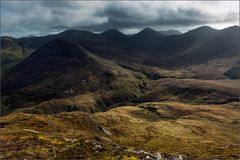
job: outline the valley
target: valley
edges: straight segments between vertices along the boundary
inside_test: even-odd
[[[101,33],[78,30],[69,30],[56,34],[46,36],[21,38],[1,37],[1,80],[0,159],[83,159],[136,160],[140,159],[163,160],[227,160],[240,159],[240,129],[240,107],[239,99],[240,95],[239,66],[240,37],[235,35],[240,33],[239,26],[233,26],[219,31],[207,26],[203,26],[184,33],[175,32],[174,36],[168,32],[160,32],[147,28],[133,35],[127,35],[115,29],[111,29]]]

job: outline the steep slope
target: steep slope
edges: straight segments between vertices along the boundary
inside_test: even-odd
[[[156,31],[149,28],[146,28],[141,31],[129,37],[128,41],[128,45],[130,49],[131,48],[136,52],[139,54],[150,54],[154,53],[156,48],[157,48],[157,44],[161,42],[166,36]]]
[[[61,39],[57,39],[45,45],[36,51],[30,56],[22,62],[8,72],[5,76],[7,78],[6,81],[3,81],[3,90],[9,91],[12,89],[18,89],[27,85],[31,85],[47,78],[46,75],[50,72],[55,71],[59,72],[56,74],[68,74],[71,70],[73,73],[76,69],[86,68],[88,72],[86,74],[89,72],[96,73],[100,67],[93,59],[88,56],[85,50],[70,42]]]
[[[22,48],[15,43],[15,39],[11,37],[2,37],[1,40],[1,66],[4,66],[9,64],[14,63],[21,60],[22,59],[24,55],[23,54]]]
[[[240,41],[240,37],[237,35],[240,35],[240,27],[238,26],[233,26],[235,27],[231,27],[218,31],[212,31],[206,35],[206,36],[205,40],[198,44],[200,45],[193,48],[189,51],[189,50],[185,51],[178,56],[174,57],[172,60],[174,61],[178,59],[180,60],[178,61],[184,61],[184,63],[190,64],[194,64],[204,63],[210,60],[224,58],[230,58],[234,56],[238,56],[239,54],[240,49],[240,45],[238,42]]]
[[[143,95],[131,101],[134,102],[149,102],[172,101],[177,101],[190,103],[195,104],[221,104],[235,102],[239,102],[239,91],[240,87],[238,81],[226,80],[207,80],[187,79],[162,79],[155,82],[149,87],[150,91]]]
[[[10,37],[1,37],[1,62],[2,72],[4,72],[15,65],[20,61],[30,54],[31,50],[29,50],[25,48],[19,44],[17,43],[17,39]]]
[[[180,35],[169,36],[162,41],[158,43],[155,56],[156,58],[153,60],[147,57],[145,63],[156,65],[162,65],[166,67],[177,66],[189,66],[195,64],[201,64],[206,63],[211,60],[223,58],[231,58],[235,56],[238,56],[240,48],[240,44],[238,43],[240,40],[239,33],[240,35],[240,26],[235,26],[231,27],[221,30],[216,30],[207,26],[203,26]]]
[[[138,80],[133,74],[124,70],[121,72],[121,67],[115,66],[110,63],[108,67],[108,62],[102,63],[101,60],[97,60],[89,55],[88,51],[87,51],[78,45],[72,42],[60,39],[55,39],[40,48],[22,62],[3,75],[2,84],[2,95],[3,103],[9,111],[19,108],[30,107],[40,103],[41,102],[53,99],[60,99],[90,92],[93,93],[98,91],[103,93],[103,90],[112,90],[112,92],[117,92],[118,96],[124,93],[126,98],[131,94],[133,95],[138,92],[138,86],[142,80]],[[122,92],[127,86],[129,91],[129,92]],[[109,97],[116,95],[112,93]]]
[[[126,39],[127,36],[121,32],[115,29],[109,29],[109,30],[102,32],[100,35],[107,38],[117,42],[120,42]]]

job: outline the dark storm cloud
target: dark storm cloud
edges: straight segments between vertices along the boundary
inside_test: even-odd
[[[206,23],[218,21],[215,19],[216,18],[209,15],[198,9],[190,8],[185,9],[179,8],[177,10],[161,9],[157,10],[157,17],[152,19],[143,16],[142,13],[138,13],[133,11],[128,11],[132,9],[130,8],[132,7],[122,7],[111,5],[105,8],[105,9],[95,13],[96,16],[108,17],[108,18],[107,22],[101,24],[84,26],[79,26],[79,28],[90,29],[96,31],[101,31],[107,28],[115,28],[119,29],[130,28],[140,27],[155,26],[162,25],[160,26],[169,25],[177,26],[200,25]],[[233,20],[237,19],[235,18],[231,19],[225,19],[225,21]]]
[[[151,27],[157,29],[166,28],[170,26],[175,29],[186,28],[190,26],[203,25],[214,25],[218,27],[224,24],[229,25],[233,25],[238,23],[238,7],[237,9],[238,2],[215,2],[205,1],[207,2],[196,1],[192,2],[188,1],[185,2],[181,1],[172,2],[160,1],[150,1],[146,2],[142,1],[136,1],[132,2],[128,1],[119,1],[115,2],[107,1],[29,1],[3,1],[1,9],[1,18],[2,22],[1,29],[2,34],[18,36],[33,34],[39,35],[57,32],[68,29],[75,28],[96,31],[102,31],[111,28],[115,28],[123,30],[140,29],[147,27]]]

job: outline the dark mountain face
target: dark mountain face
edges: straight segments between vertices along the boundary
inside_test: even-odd
[[[101,58],[95,55],[90,54],[90,52],[76,43],[65,39],[58,38],[45,44],[20,63],[6,72],[2,77],[2,82],[1,89],[2,93],[3,115],[17,109],[27,108],[42,104],[49,109],[40,108],[45,113],[51,113],[64,111],[81,110],[90,111],[95,110],[101,110],[105,107],[116,102],[121,102],[142,93],[139,88],[144,82],[143,86],[146,85],[144,81],[145,77],[141,74],[130,71],[121,67],[115,63]],[[47,102],[54,100],[58,102],[64,101],[62,108],[57,106],[53,106]],[[82,96],[87,99],[76,101],[73,100],[75,96]],[[92,96],[96,94],[96,98]]]
[[[106,31],[101,33],[100,35],[107,38],[117,41],[124,40],[127,36],[121,32],[115,29],[110,29]]]
[[[95,34],[87,31],[71,30],[65,31],[56,35],[53,35],[42,37],[24,38],[18,39],[19,42],[29,48],[38,48],[44,44],[56,38],[60,38],[75,42],[79,44],[85,48],[92,51],[106,55],[110,54],[111,55],[119,56],[121,54],[127,54],[131,53],[132,54],[141,50],[152,52],[152,48],[155,48],[156,43],[165,36],[151,29],[147,28],[136,34],[131,36],[127,36],[119,31],[114,29],[108,30],[100,34]]]
[[[28,48],[37,49],[47,43],[57,38],[65,39],[66,40],[73,41],[76,43],[78,43],[83,46],[92,46],[96,44],[96,43],[100,43],[102,42],[101,38],[98,37],[97,34],[92,33],[88,31],[72,30],[69,30],[65,31],[55,35],[51,35],[39,37],[26,38],[28,37],[18,39],[18,43],[23,45]]]
[[[200,34],[207,35],[208,34],[212,34],[212,32],[216,32],[218,31],[208,26],[202,26],[200,27],[199,27],[195,29],[189,31],[184,34],[187,35],[196,35],[200,36]]]
[[[167,36],[173,35],[177,35],[182,34],[180,31],[176,30],[169,30],[165,31],[159,31],[160,34],[169,35]]]
[[[143,55],[147,53],[148,54],[156,53],[156,48],[161,41],[165,38],[165,35],[161,34],[156,31],[153,30],[149,28],[145,28],[145,29],[141,31],[136,34],[129,37],[128,42],[129,48],[130,48],[134,49],[136,53]]]
[[[159,43],[156,50],[156,54],[154,54],[155,60],[148,58],[145,63],[154,65],[158,66],[160,65],[169,67],[170,66],[187,66],[195,64],[202,64],[207,62],[211,60],[222,58],[230,58],[236,56],[238,56],[240,48],[240,44],[238,43],[240,40],[240,36],[235,36],[240,34],[240,28],[238,27],[229,28],[221,30],[215,30],[209,27],[201,27],[196,29],[180,35],[169,36]]]
[[[57,58],[74,59],[75,59],[82,63],[86,63],[87,65],[88,61],[88,55],[87,55],[85,50],[79,46],[71,42],[63,40],[64,39],[56,39],[52,41],[41,47],[29,57],[26,60],[22,65],[26,64],[26,62],[29,62],[34,63],[35,61],[39,61],[39,59]],[[85,64],[83,64],[84,67]]]
[[[125,35],[117,30],[111,29],[99,34],[92,33],[87,31],[70,30],[54,35],[42,37],[38,37],[17,39],[17,42],[28,48],[37,48],[51,40],[59,37],[66,40],[72,41],[82,46],[90,51],[92,51],[103,57],[117,58],[122,57],[132,58],[141,56],[141,61],[150,65],[159,65],[167,67],[172,66],[181,66],[188,65],[205,63],[210,60],[217,58],[231,57],[237,55],[240,48],[238,43],[240,39],[238,35],[240,34],[239,26],[230,27],[223,30],[216,30],[208,26],[204,26],[195,29],[183,34],[167,36],[148,28],[145,29],[136,34],[129,36]]]
[[[165,35],[161,34],[160,33],[149,28],[145,28],[145,29],[130,37],[130,41],[132,41],[132,43],[137,43],[142,44],[140,43],[151,44],[156,43],[160,41],[161,39],[165,37]],[[137,47],[141,47],[139,46],[134,46]]]
[[[13,68],[7,73],[2,77],[2,92],[4,96],[11,95],[11,98],[15,98],[13,106],[15,107],[19,105],[20,106],[29,101],[33,100],[37,102],[54,98],[58,98],[66,96],[64,93],[69,90],[71,90],[71,94],[78,94],[89,90],[93,91],[102,87],[105,85],[99,83],[109,78],[105,76],[105,71],[100,64],[91,57],[88,54],[85,50],[76,44],[72,42],[60,39],[57,39],[52,41],[41,47],[30,56]]]
[[[179,54],[174,52],[183,52],[198,45],[208,39],[212,37],[209,36],[213,35],[212,36],[216,35],[216,30],[209,28],[201,27],[196,29],[180,35],[176,35],[170,36],[167,38],[161,43],[159,43],[159,47],[158,50],[161,51],[161,50],[165,51],[169,51],[173,52],[167,55],[168,56]]]
[[[133,37],[144,38],[157,38],[163,36],[163,35],[154,30],[149,28],[146,28],[136,34],[134,35],[133,36]]]
[[[96,61],[89,56],[85,50],[76,44],[72,42],[60,39],[56,39],[52,41],[41,47],[27,58],[12,69],[7,73],[3,82],[3,90],[9,91],[9,89],[13,88],[18,89],[27,85],[38,83],[41,79],[50,78],[55,78],[53,77],[49,77],[53,71],[56,74],[71,74],[74,72],[78,72],[78,70],[84,69],[87,71],[78,76],[83,77],[86,72],[86,76],[91,73],[94,74],[98,72],[101,67]]]
[[[195,32],[191,34],[188,33],[188,39],[193,41],[195,42],[191,44],[191,48],[190,46],[174,57],[172,57],[171,61],[173,61],[177,62],[176,60],[182,61],[179,65],[189,64],[187,65],[195,64],[199,64],[208,62],[210,60],[222,58],[228,58],[236,56],[238,56],[240,49],[240,44],[238,43],[240,40],[240,36],[236,36],[240,34],[240,28],[238,27],[234,29],[227,28],[227,29],[217,31],[212,29],[206,28],[200,29]]]

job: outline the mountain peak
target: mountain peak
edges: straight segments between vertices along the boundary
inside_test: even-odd
[[[162,35],[163,34],[161,34],[158,32],[150,28],[144,28],[143,30],[134,35],[135,36],[143,38],[149,38],[158,37]]]
[[[123,35],[123,33],[116,29],[109,29],[101,33],[102,34],[106,35],[107,34],[119,34]]]
[[[209,26],[202,26],[200,27],[199,27],[195,29],[188,31],[191,32],[203,32],[208,33],[206,32],[216,31],[216,30]]]
[[[72,78],[74,76],[73,72],[80,77],[88,74],[89,73],[97,72],[101,70],[101,66],[95,59],[88,55],[87,51],[78,45],[73,42],[59,38],[57,38],[47,43],[35,51],[28,57],[24,60],[15,66],[7,73],[8,77],[11,77],[17,81],[13,85],[11,80],[6,83],[7,88],[13,86],[13,88],[20,88],[27,85],[35,83],[40,83],[43,78],[50,79],[54,78],[56,74],[60,77],[64,75],[68,75]],[[61,85],[59,82],[59,88]],[[69,81],[65,83],[70,83]]]
[[[32,54],[29,58],[30,58],[35,61],[37,61],[43,58],[55,57],[56,58],[69,58],[67,59],[75,58],[80,60],[87,56],[87,54],[85,50],[81,47],[73,42],[59,38],[58,38],[49,42],[41,47]]]
[[[125,37],[127,36],[118,30],[116,29],[110,29],[108,30],[107,30],[99,34],[101,35],[108,38],[115,40],[121,40]]]
[[[144,28],[143,30],[138,33],[156,33],[154,34],[158,33],[158,32],[150,28]]]
[[[203,26],[199,27],[195,29],[189,31],[184,34],[187,35],[193,35],[198,36],[200,37],[206,35],[204,36],[209,36],[209,34],[211,35],[216,33],[218,30],[214,29],[209,26]]]
[[[64,36],[71,37],[76,36],[78,34],[89,35],[94,34],[92,32],[84,30],[80,30],[72,29],[71,30],[67,30],[60,33],[58,35],[62,36],[66,37]]]

